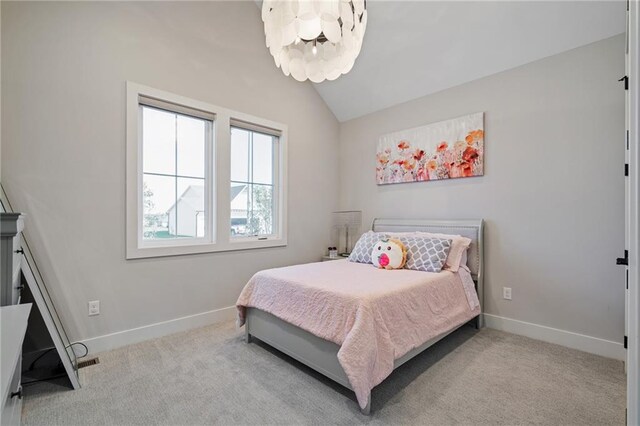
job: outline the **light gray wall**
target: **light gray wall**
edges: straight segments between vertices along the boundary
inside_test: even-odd
[[[486,218],[486,311],[496,315],[621,342],[624,328],[624,269],[615,266],[615,258],[622,255],[624,247],[624,89],[617,79],[624,75],[624,39],[621,35],[340,124],[340,208],[361,209],[366,224],[376,217],[432,218]],[[413,127],[479,111],[485,111],[485,177],[435,182],[375,186],[375,152],[380,134]],[[502,286],[513,287],[513,301],[502,300]]]
[[[1,2],[2,180],[16,208],[27,212],[28,235],[73,341],[229,306],[252,273],[263,268],[317,260],[329,242],[330,212],[339,207],[363,210],[367,224],[375,217],[487,218],[487,312],[620,342],[623,328],[623,271],[613,263],[623,250],[623,93],[617,79],[623,75],[623,37],[619,36],[360,118],[339,125],[310,84],[299,84],[278,71],[264,46],[258,8],[253,3],[61,3]],[[126,79],[288,124],[290,129],[289,162],[289,247],[282,248],[132,261],[124,261],[124,112]],[[485,111],[486,151],[485,176],[480,178],[376,187],[374,177],[375,146],[379,135],[477,111]],[[101,316],[87,318],[87,300],[101,299]],[[501,286],[513,287],[513,302],[501,300]],[[339,160],[340,183],[336,175]]]
[[[265,268],[319,260],[329,242],[330,214],[337,206],[337,174],[338,122],[309,83],[298,83],[277,69],[265,46],[259,8],[252,2],[153,3],[149,2],[80,2],[64,3],[2,2],[2,181],[16,209],[27,212],[26,231],[72,340],[83,339],[233,305],[242,287],[254,272]],[[136,82],[289,125],[288,247],[282,248],[125,261],[125,80]],[[87,317],[87,300],[101,300],[101,316]]]

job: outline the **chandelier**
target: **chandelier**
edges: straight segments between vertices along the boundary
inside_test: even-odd
[[[266,45],[274,59],[276,66],[281,68],[284,74],[300,81],[310,80],[316,84],[326,80],[335,80],[341,75],[349,72],[360,52],[367,22],[366,0],[264,0],[262,7],[262,18],[265,27]]]

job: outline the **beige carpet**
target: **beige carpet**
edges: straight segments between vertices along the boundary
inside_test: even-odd
[[[261,343],[244,344],[242,332],[235,329],[231,322],[174,335],[100,354],[100,364],[81,369],[82,390],[73,391],[51,384],[37,384],[25,388],[23,424],[105,425],[109,424],[180,425],[209,424],[453,424],[486,425],[503,424],[596,425],[625,424],[625,376],[620,362],[489,329],[478,331],[464,327],[400,368],[373,391],[372,416],[360,415],[354,396],[347,390]]]

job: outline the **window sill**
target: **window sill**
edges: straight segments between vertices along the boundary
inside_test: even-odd
[[[284,238],[273,238],[265,240],[252,239],[231,241],[224,243],[199,243],[167,246],[143,247],[127,247],[126,260],[136,259],[174,256],[210,253],[235,251],[257,249],[279,247],[287,246],[287,240]]]

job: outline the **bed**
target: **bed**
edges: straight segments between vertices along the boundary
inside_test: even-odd
[[[369,415],[371,408],[371,390],[395,369],[465,324],[472,322],[479,328],[483,326],[481,311],[483,300],[483,220],[439,220],[375,219],[371,229],[376,232],[409,232],[418,231],[460,235],[471,239],[466,265],[457,272],[446,271],[435,273],[404,270],[384,271],[368,265],[341,260],[260,271],[246,286],[238,300],[239,326],[244,324],[247,343],[254,337],[308,366],[343,386],[354,391],[362,412]],[[469,284],[475,298],[474,306],[469,293]]]

